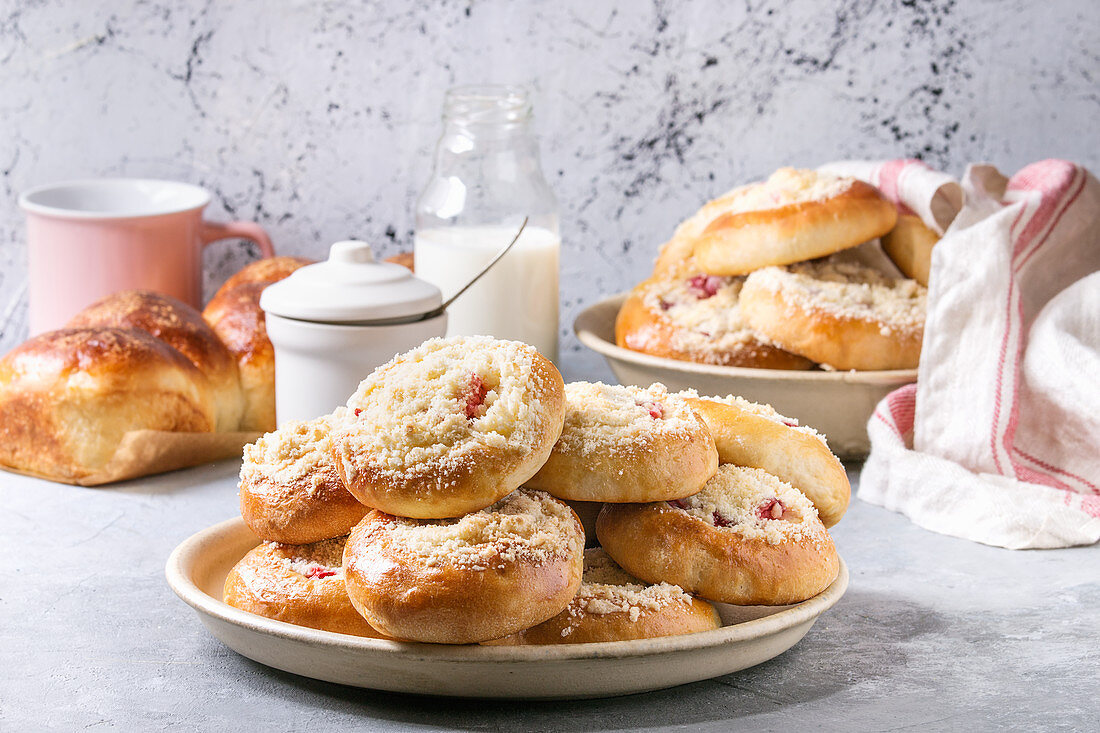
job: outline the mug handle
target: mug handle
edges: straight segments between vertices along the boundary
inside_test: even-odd
[[[215,241],[231,238],[239,238],[251,241],[258,245],[261,251],[261,258],[272,258],[275,254],[269,237],[262,227],[255,223],[244,221],[235,221],[224,223],[210,222],[203,220],[200,235],[204,247]]]

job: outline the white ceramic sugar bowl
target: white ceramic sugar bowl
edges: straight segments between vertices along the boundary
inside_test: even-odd
[[[361,382],[374,368],[430,338],[444,335],[447,323],[446,312],[423,318],[442,304],[441,291],[398,264],[375,261],[370,245],[361,241],[343,241],[332,244],[328,260],[304,267],[262,291],[260,306],[265,311],[267,331],[274,348],[277,422],[312,419],[343,405]]]

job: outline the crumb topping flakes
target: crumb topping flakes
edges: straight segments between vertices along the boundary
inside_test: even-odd
[[[768,267],[754,272],[748,277],[753,287],[761,287],[781,295],[786,302],[806,311],[826,313],[838,317],[878,323],[883,334],[889,335],[896,330],[905,332],[921,329],[925,320],[928,290],[912,279],[891,277],[875,269],[859,263],[830,256],[783,267]]]
[[[290,421],[277,430],[264,435],[254,443],[245,446],[240,474],[240,482],[252,484],[267,482],[278,487],[304,489],[311,494],[317,491],[324,485],[339,481],[331,457],[332,431],[347,420],[347,410],[339,407],[334,413],[308,421]]]
[[[724,464],[697,494],[683,499],[667,502],[671,506],[713,526],[738,534],[748,539],[758,539],[773,545],[788,541],[812,540],[824,537],[825,530],[812,503],[800,492],[789,484],[763,470]]]
[[[277,563],[288,570],[309,579],[323,579],[331,577],[343,577],[342,556],[347,537],[343,536],[306,545],[296,546],[270,542],[264,543],[274,550],[273,554]]]
[[[737,350],[763,340],[750,330],[740,314],[739,295],[745,278],[697,275],[689,278],[664,279],[651,281],[643,286],[642,299],[647,308],[670,322],[675,328],[673,339],[678,350],[701,354]]]
[[[509,564],[523,562],[538,565],[580,553],[583,543],[583,536],[569,507],[542,491],[521,488],[488,508],[455,519],[421,520],[393,517],[388,520],[385,531],[394,544],[424,561],[427,566],[452,566],[474,570],[503,568]]]
[[[599,382],[575,382],[566,385],[566,406],[565,425],[555,451],[581,455],[610,453],[614,454],[629,453],[638,448],[647,448],[656,436],[678,436],[689,439],[702,428],[697,417],[684,399],[667,391],[663,384],[657,383],[645,388],[634,386],[609,385]]]
[[[656,612],[674,604],[691,605],[693,598],[678,586],[662,582],[650,585],[630,575],[614,562],[602,548],[585,549],[583,581],[577,594],[564,613],[568,614],[571,622],[562,629],[562,636],[568,636],[574,629],[573,621],[585,614],[598,616],[620,613],[626,614],[631,622],[637,622],[644,612]]]
[[[690,399],[699,399],[731,406],[806,434],[815,437],[827,446],[827,437],[808,426],[802,426],[796,418],[788,417],[781,414],[768,404],[752,402],[740,396],[733,395],[719,396],[702,396],[693,388],[676,393],[680,396]]]
[[[393,473],[437,472],[470,459],[465,455],[478,446],[521,454],[532,449],[545,429],[550,409],[539,397],[544,387],[535,370],[536,351],[526,344],[479,336],[429,340],[410,352],[398,356],[369,375],[347,403],[353,417],[336,437],[336,444],[347,478],[354,479],[362,459],[379,471]]]

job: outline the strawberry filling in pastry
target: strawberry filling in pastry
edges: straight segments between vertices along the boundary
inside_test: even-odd
[[[469,383],[463,397],[464,401],[465,416],[469,419],[474,419],[484,412],[481,408],[484,406],[486,397],[488,390],[480,376],[476,373],[471,373]]]
[[[757,508],[756,515],[761,519],[772,519],[777,520],[782,518],[786,507],[780,499],[776,498],[772,498],[767,500]]]
[[[664,407],[662,403],[654,401],[635,400],[635,404],[648,410],[650,417],[654,419],[660,419],[664,417]]]
[[[700,299],[707,299],[716,295],[721,288],[726,284],[726,280],[722,277],[711,275],[698,275],[691,278],[687,281],[687,290]]]
[[[336,575],[337,571],[322,565],[315,565],[308,568],[306,572],[304,573],[305,577],[312,579],[322,579]]]

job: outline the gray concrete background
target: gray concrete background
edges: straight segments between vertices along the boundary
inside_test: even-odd
[[[1043,157],[1065,157],[1098,167],[1100,3],[1071,0],[833,0],[700,0],[696,2],[508,2],[504,0],[398,2],[129,0],[0,0],[0,354],[25,336],[25,259],[22,216],[14,206],[18,191],[43,182],[82,176],[137,175],[186,179],[214,190],[211,217],[257,219],[284,253],[320,255],[333,240],[366,237],[387,254],[411,247],[411,203],[427,178],[444,89],[453,84],[489,81],[526,83],[533,87],[545,169],[563,208],[563,353],[573,353],[583,369],[597,369],[597,357],[582,352],[569,330],[577,309],[600,294],[621,290],[641,279],[662,239],[704,200],[785,164],[812,166],[835,158],[919,156],[955,174],[969,161],[993,161],[1009,172]],[[228,243],[209,252],[210,287],[244,264],[247,255]]]
[[[929,533],[896,515],[858,501],[832,533],[852,572],[849,592],[792,650],[765,664],[729,676],[654,693],[594,701],[538,703],[434,699],[342,687],[269,669],[228,651],[205,630],[196,614],[169,590],[162,572],[170,549],[192,533],[237,513],[234,461],[101,489],[71,487],[0,473],[0,555],[4,556],[0,609],[0,731],[74,730],[305,731],[394,729],[563,730],[693,728],[716,730],[944,730],[1095,730],[1100,709],[1095,690],[1100,668],[1095,646],[1100,634],[1100,547],[1016,553]]]

